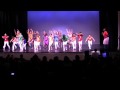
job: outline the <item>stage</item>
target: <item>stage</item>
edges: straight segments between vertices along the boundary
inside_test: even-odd
[[[75,55],[79,55],[80,59],[83,60],[84,60],[84,56],[85,56],[84,52],[0,52],[0,58],[1,56],[5,58],[9,55],[12,56],[12,54],[14,58],[20,58],[21,53],[23,56],[23,58],[27,59],[25,60],[29,60],[35,55],[36,55],[40,58],[39,59],[43,60],[42,59],[45,55],[47,58],[47,60],[54,59],[55,55],[56,56],[60,59],[58,60],[64,60],[64,56],[67,56],[71,59],[69,60],[74,60],[75,59]]]
[[[18,49],[13,52],[14,51],[9,50],[5,49],[7,50],[0,49],[0,56],[4,57],[5,59],[7,55],[13,56],[15,58],[19,58],[22,53],[24,59],[25,58],[26,60],[30,60],[35,54],[39,57],[39,59],[43,60],[41,59],[45,56],[46,56],[48,60],[53,59],[54,59],[55,55],[56,56],[60,59],[58,60],[64,60],[64,56],[67,56],[71,59],[69,60],[74,60],[76,55],[79,55],[80,59],[80,60],[84,60],[85,56],[85,51],[88,51],[89,50],[87,45],[83,45],[83,48],[80,52],[78,48],[75,50],[74,50],[71,48],[70,48],[65,51],[64,52],[62,48],[60,48],[57,50],[56,51],[53,47],[53,50],[49,51],[48,52],[48,48],[43,48],[42,46],[40,50],[39,48],[39,51],[36,52],[32,49],[27,46],[27,50],[21,51]],[[89,51],[93,51],[95,49],[100,50],[100,45],[93,45],[92,48],[93,49]]]
[[[42,60],[43,57],[46,56],[48,61],[51,59],[55,59],[54,58],[56,55],[59,59],[60,60],[64,60],[64,56],[68,56],[71,61],[75,60],[75,56],[78,55],[79,55],[80,59],[80,60],[84,60],[85,56],[85,51],[87,50],[83,50],[79,52],[74,52],[76,51],[72,52],[66,52],[68,51],[64,52],[31,52],[33,51],[29,52],[25,52],[27,51],[21,52],[17,52],[19,51],[14,52],[10,51],[2,51],[1,49],[0,56],[1,57],[5,58],[9,55],[14,57],[12,58],[20,58],[21,53],[22,54],[24,59],[29,60],[35,55],[37,55],[40,60]],[[113,59],[117,58],[116,57],[120,58],[120,51],[111,51],[110,53],[109,51],[109,56]],[[91,50],[90,52],[89,50],[89,55],[90,55],[93,50]],[[99,50],[98,50],[99,52],[101,51]]]

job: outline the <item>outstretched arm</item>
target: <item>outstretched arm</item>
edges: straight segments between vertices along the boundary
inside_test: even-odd
[[[13,41],[13,37],[10,41],[11,43]]]
[[[4,38],[4,36],[1,37]]]
[[[92,38],[95,43],[95,40],[92,36]]]
[[[86,43],[88,40],[88,36],[85,41]]]

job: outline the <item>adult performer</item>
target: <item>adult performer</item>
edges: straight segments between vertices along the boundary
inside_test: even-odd
[[[108,49],[109,41],[109,36],[108,32],[106,28],[104,28],[102,34],[104,39],[103,40],[104,49]]]

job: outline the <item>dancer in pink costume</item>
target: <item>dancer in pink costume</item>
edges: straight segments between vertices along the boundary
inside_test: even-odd
[[[44,48],[48,47],[49,41],[47,33],[44,31],[43,34],[43,46]]]

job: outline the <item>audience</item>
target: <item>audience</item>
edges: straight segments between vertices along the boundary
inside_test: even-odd
[[[70,60],[69,57],[65,56],[64,59],[65,60],[59,60],[59,58],[57,56],[52,59],[48,60],[46,56],[43,57],[41,61],[36,54],[30,59],[32,60],[25,60],[22,54],[21,53],[20,58],[14,58],[14,56],[12,56],[8,55],[6,58],[0,57],[0,80],[13,80],[8,78],[10,77],[17,79],[15,80],[22,81],[20,80],[26,81],[30,79],[33,80],[43,80],[43,81],[47,79],[49,80],[54,79],[56,80],[56,77],[58,80],[60,76],[63,79],[61,80],[68,79],[75,79],[77,78],[79,80],[107,80],[108,78],[108,76],[112,78],[110,79],[120,79],[119,77],[120,65],[120,61],[118,57],[116,59],[118,60],[113,60],[110,56],[106,58],[102,57],[97,51],[97,49],[95,49],[93,53],[90,56],[86,50],[85,55],[85,60],[80,60],[79,54],[75,56],[75,60]],[[13,76],[16,75],[15,77]]]

